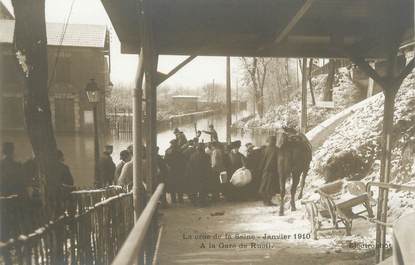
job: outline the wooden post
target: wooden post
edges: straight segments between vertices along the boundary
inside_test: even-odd
[[[134,153],[133,160],[134,158],[133,167],[133,196],[134,216],[134,220],[137,221],[141,213],[142,207],[141,195],[142,169],[142,151],[143,153],[142,144],[142,91],[143,77],[144,73],[143,66],[144,60],[143,51],[141,48],[139,63],[136,75],[136,82],[134,91],[133,106],[133,155]]]
[[[231,125],[232,113],[231,86],[230,67],[230,56],[226,57],[226,111],[226,140],[229,145],[231,142]]]
[[[309,73],[308,77],[309,85],[310,92],[313,106],[317,105],[316,104],[316,102],[313,88],[312,81],[312,72],[313,60],[314,59],[310,58],[309,65]]]
[[[392,45],[388,61],[388,67],[386,76],[384,79],[383,92],[385,97],[384,106],[384,115],[382,137],[383,137],[382,142],[381,168],[380,173],[380,182],[389,183],[390,179],[391,163],[392,144],[391,140],[393,127],[393,123],[394,109],[396,94],[401,84],[396,84],[395,80],[396,62],[397,57],[396,55],[397,51]],[[377,262],[384,260],[385,256],[386,231],[386,227],[381,225],[377,224],[376,229],[376,242],[380,243],[376,248],[377,255],[376,256]],[[382,222],[386,223],[387,217],[388,189],[379,188],[377,215],[377,219]]]
[[[306,133],[307,129],[307,74],[306,70],[307,66],[307,59],[303,57],[302,70],[302,83],[301,102],[301,113],[300,126],[300,130],[302,133]]]

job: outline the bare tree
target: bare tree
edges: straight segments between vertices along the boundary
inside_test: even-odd
[[[252,93],[254,97],[254,115],[255,113],[255,106],[257,106],[259,116],[262,117],[264,113],[264,88],[267,75],[268,71],[268,66],[271,61],[271,58],[258,58],[256,57],[252,58],[242,57],[243,69],[249,78],[250,83],[252,88]]]
[[[323,89],[323,101],[332,101],[333,99],[333,86],[336,68],[336,62],[334,59],[330,59],[328,65],[328,75],[326,83]]]
[[[45,0],[12,0],[15,18],[14,45],[17,57],[25,77],[24,98],[24,113],[27,132],[38,164],[39,174],[44,201],[48,203],[47,206],[49,210],[57,210],[56,205],[59,192],[58,191],[59,180],[57,178],[57,146],[52,124],[50,105],[48,95],[48,86],[47,82],[48,78],[47,45],[45,15]]]

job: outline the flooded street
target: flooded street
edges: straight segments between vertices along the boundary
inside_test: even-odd
[[[65,156],[65,162],[70,168],[75,181],[75,185],[79,187],[89,187],[93,185],[94,179],[94,139],[92,135],[68,135],[56,134],[58,148],[62,150]],[[226,135],[226,117],[223,113],[206,118],[200,119],[193,123],[184,124],[179,127],[186,135],[188,139],[192,139],[195,135],[195,124],[198,130],[207,130],[209,124],[213,123],[218,133],[220,141],[225,141]],[[19,161],[24,161],[30,158],[32,151],[30,143],[25,131],[7,132],[2,132],[2,142],[10,141],[15,143],[16,151],[16,159]],[[114,146],[113,160],[116,164],[119,160],[119,152],[132,143],[130,140],[116,139],[109,139],[100,145],[111,144]],[[243,145],[240,151],[245,152],[244,144],[251,142],[258,144],[263,144],[265,140],[261,140],[261,136],[253,136],[249,134],[241,135],[241,132],[232,132],[232,140],[241,140]],[[157,141],[160,148],[160,154],[164,155],[165,150],[168,148],[170,140],[174,138],[172,130],[163,130],[158,133]],[[247,111],[239,112],[237,117],[240,118],[250,115]],[[206,142],[210,141],[209,135],[202,133],[202,139]],[[236,115],[233,115],[232,120],[236,120]]]

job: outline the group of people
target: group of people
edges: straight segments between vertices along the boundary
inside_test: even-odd
[[[257,169],[258,161],[257,151],[252,144],[247,144],[247,157],[240,153],[241,141],[235,141],[229,144],[219,142],[217,132],[211,124],[208,131],[202,131],[210,135],[210,142],[206,143],[200,140],[201,132],[197,130],[195,138],[187,140],[185,134],[177,128],[174,130],[175,138],[170,141],[170,145],[165,154],[164,161],[167,167],[166,184],[166,190],[170,195],[172,203],[182,203],[184,194],[190,199],[192,203],[199,205],[205,205],[211,201],[215,201],[223,197],[228,200],[237,200],[257,197],[260,180]],[[238,188],[229,183],[229,180],[235,171],[244,167],[248,168],[253,174],[253,179],[250,184],[242,188]],[[221,180],[220,175],[227,175],[226,179]]]
[[[276,173],[276,161],[277,151],[275,145],[275,137],[270,137],[267,147],[257,148],[249,142],[246,146],[246,156],[240,152],[241,141],[235,141],[228,144],[219,142],[218,135],[212,124],[207,131],[196,131],[196,136],[188,141],[185,133],[176,128],[173,132],[175,137],[170,141],[170,145],[166,151],[164,157],[158,154],[158,146],[156,152],[156,184],[163,182],[167,185],[165,191],[170,194],[171,203],[183,203],[185,193],[194,205],[205,205],[210,201],[216,201],[223,197],[229,200],[240,200],[261,197],[266,205],[271,204],[271,198],[278,190],[278,183]],[[13,194],[25,194],[30,186],[32,194],[37,171],[35,157],[23,163],[14,160],[14,147],[13,143],[3,143],[3,157],[0,164],[0,195],[5,196]],[[120,162],[116,165],[112,159],[113,147],[107,144],[98,162],[95,183],[96,187],[105,187],[111,185],[120,185],[128,189],[133,188],[133,145],[129,146],[120,152]],[[58,149],[57,154],[58,165],[57,170],[57,177],[60,186],[64,187],[68,190],[73,189],[74,181],[69,168],[64,162],[64,154]],[[249,169],[252,179],[249,184],[243,187],[235,187],[228,181],[239,168]],[[143,145],[142,170],[140,176],[146,176],[146,147]],[[210,135],[210,142],[205,143],[201,138],[202,132]],[[146,179],[142,179],[142,188],[146,190]],[[163,204],[167,203],[166,196],[163,196]]]
[[[39,196],[39,188],[38,169],[35,157],[23,162],[16,161],[15,156],[15,147],[13,142],[4,142],[2,146],[2,158],[0,162],[0,196],[18,195],[22,197],[35,198]],[[64,162],[64,155],[61,150],[57,150],[56,155],[57,163],[54,172],[55,179],[60,191],[70,191],[74,186],[74,179],[68,166]]]

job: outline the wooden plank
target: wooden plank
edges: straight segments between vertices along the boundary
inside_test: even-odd
[[[301,19],[306,13],[312,5],[315,0],[306,0],[306,1],[293,17],[282,31],[277,36],[274,40],[274,43],[278,43],[277,44],[283,41],[289,34],[295,26]]]
[[[158,73],[157,84],[158,85],[159,85],[170,77],[176,73],[186,65],[191,62],[191,61],[197,57],[196,55],[191,55],[182,62],[172,69],[168,74],[164,74]]]

